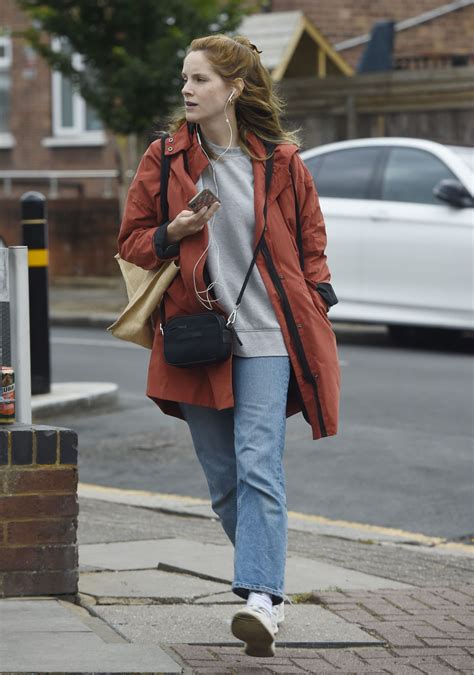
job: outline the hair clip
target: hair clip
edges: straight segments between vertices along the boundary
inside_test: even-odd
[[[263,53],[262,52],[262,50],[259,50],[254,44],[250,43],[250,45],[251,49],[258,53],[259,54]]]

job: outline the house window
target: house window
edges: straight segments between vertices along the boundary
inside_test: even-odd
[[[10,69],[12,60],[11,41],[10,37],[6,36],[0,36],[0,135],[8,134],[10,127],[10,96],[11,78]]]
[[[53,99],[52,116],[53,138],[44,139],[43,144],[48,146],[81,145],[102,145],[105,141],[102,124],[94,109],[87,104],[69,78],[57,71],[52,72],[52,95]],[[60,39],[54,39],[52,45],[54,50],[71,51],[67,41]],[[76,70],[84,70],[84,65],[81,55],[74,53],[72,58],[73,65]]]

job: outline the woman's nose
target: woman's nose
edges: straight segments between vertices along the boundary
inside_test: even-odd
[[[188,87],[188,82],[185,82],[183,86],[181,91],[183,95],[183,96],[189,93],[190,89],[189,85]]]

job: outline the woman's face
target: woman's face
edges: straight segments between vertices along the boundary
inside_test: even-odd
[[[185,104],[187,121],[202,124],[208,123],[218,119],[221,120],[227,100],[232,92],[233,87],[223,80],[213,69],[205,55],[205,51],[193,51],[188,54],[184,61],[182,74],[184,83],[182,90]]]

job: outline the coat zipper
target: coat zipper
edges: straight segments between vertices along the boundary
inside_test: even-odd
[[[298,359],[302,368],[304,379],[312,385],[315,398],[318,416],[318,420],[322,437],[327,437],[327,432],[323,416],[316,377],[311,372],[291,308],[286,292],[276,270],[266,241],[263,238],[261,249],[268,269],[273,282],[281,301],[284,314],[288,329],[293,339]]]

